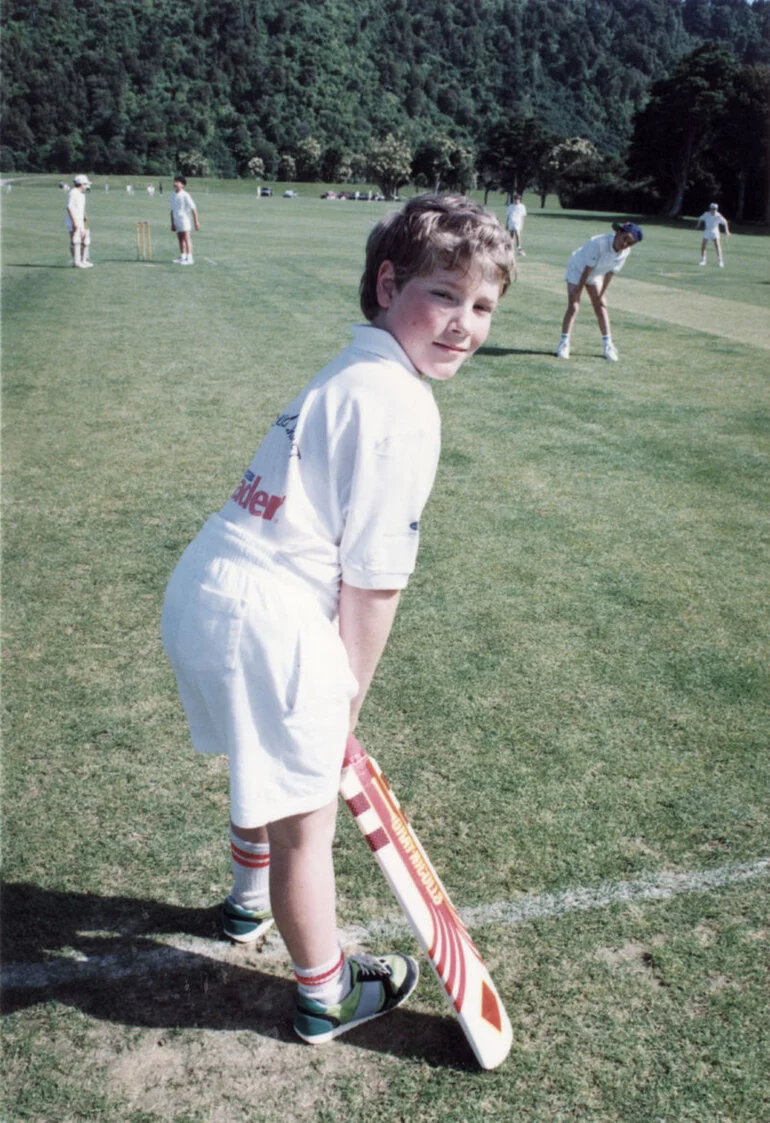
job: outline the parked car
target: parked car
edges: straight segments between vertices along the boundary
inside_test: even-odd
[[[260,196],[265,196],[270,197],[274,195],[273,188],[262,186],[259,191]]]

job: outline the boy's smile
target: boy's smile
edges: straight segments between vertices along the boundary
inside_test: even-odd
[[[479,264],[469,271],[438,269],[429,274],[413,277],[399,290],[396,286],[393,264],[386,260],[379,269],[377,290],[380,312],[374,321],[374,326],[384,329],[394,336],[418,371],[429,378],[444,380],[451,378],[463,363],[486,340],[500,293],[499,280]]]

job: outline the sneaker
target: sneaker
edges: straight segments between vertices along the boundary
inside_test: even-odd
[[[224,935],[236,943],[254,943],[274,924],[272,912],[268,909],[261,911],[251,911],[237,905],[228,896],[223,905],[221,911],[221,922]]]
[[[724,268],[724,263],[723,261],[719,261],[718,264],[719,268]]]
[[[605,359],[612,361],[618,361],[619,357],[618,353],[612,343],[605,344],[603,354]]]
[[[350,994],[338,1005],[326,1006],[303,996],[298,996],[294,1024],[295,1032],[305,1041],[312,1044],[323,1044],[355,1027],[384,1014],[401,1005],[415,989],[419,975],[418,963],[411,957],[398,953],[376,958],[364,954],[348,957],[353,985]]]
[[[706,258],[704,257],[700,259],[699,264],[701,266],[705,266],[706,264]]]
[[[190,265],[190,266],[194,264],[194,259],[190,256],[188,256],[181,261],[181,264],[186,265]]]
[[[81,262],[80,268],[88,269],[93,267],[93,263],[89,260],[88,260]]]
[[[173,263],[176,264],[184,264],[185,262],[185,258],[181,256],[180,256],[175,259],[173,259]]]
[[[568,340],[561,341],[557,349],[556,356],[559,359],[569,359],[570,355],[570,345]]]
[[[517,253],[518,253],[519,256],[526,256],[525,250],[524,252],[523,249],[518,249]]]

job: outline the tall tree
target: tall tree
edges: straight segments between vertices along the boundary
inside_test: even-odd
[[[670,77],[653,84],[649,104],[636,116],[628,163],[633,174],[652,177],[666,201],[665,209],[670,218],[681,214],[685,193],[698,160],[722,128],[738,70],[738,64],[729,49],[707,42],[685,58]]]

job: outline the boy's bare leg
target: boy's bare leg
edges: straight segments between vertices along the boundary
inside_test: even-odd
[[[321,809],[270,823],[267,828],[270,845],[270,900],[275,922],[293,961],[299,968],[310,968],[329,961],[339,954],[336,920],[336,897],[332,850],[336,819],[337,799]]]
[[[562,335],[570,335],[579,309],[580,297],[580,292],[577,285],[567,284],[568,301],[567,310],[564,317],[562,327]]]
[[[610,337],[610,323],[608,309],[605,296],[600,291],[598,286],[590,285],[586,286],[603,337]]]

